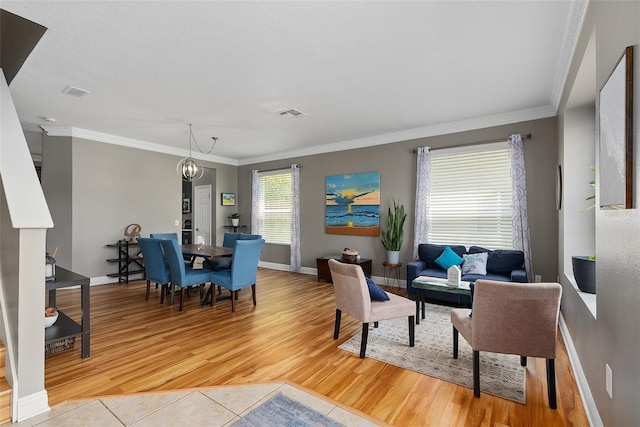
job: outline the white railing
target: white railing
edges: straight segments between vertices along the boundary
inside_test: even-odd
[[[46,230],[53,227],[52,219],[38,179],[4,74],[0,69],[0,177],[1,181],[0,194],[0,307],[2,314],[0,335],[5,342],[7,353],[7,381],[12,387],[12,421],[21,421],[49,409],[47,395],[44,385],[44,336],[43,313],[45,300],[44,265]]]

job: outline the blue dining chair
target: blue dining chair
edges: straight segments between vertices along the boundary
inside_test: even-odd
[[[167,239],[174,240],[177,242],[179,242],[177,233],[151,233],[150,236],[151,238],[162,239]],[[192,268],[196,257],[192,256],[183,255],[184,262],[189,266]]]
[[[205,301],[210,293],[212,300],[212,306],[214,306],[216,301],[216,292],[212,292],[216,285],[223,287],[231,291],[231,308],[233,313],[235,310],[235,303],[237,291],[244,287],[251,286],[254,307],[256,304],[256,291],[255,287],[259,260],[261,252],[265,242],[264,238],[254,240],[237,240],[235,245],[230,268],[223,270],[211,272],[210,277],[211,284],[205,297]]]
[[[183,260],[181,251],[177,241],[172,239],[159,239],[160,243],[164,251],[164,255],[169,264],[171,280],[174,290],[176,286],[181,287],[179,311],[183,311],[183,305],[185,288],[196,285],[200,285],[210,281],[210,277],[211,271],[206,269],[193,269],[192,267],[186,266]]]
[[[225,232],[223,243],[223,247],[228,248],[234,248],[237,240],[251,240],[260,239],[262,235]],[[205,260],[205,267],[210,269],[214,271],[218,271],[230,268],[231,262],[231,257],[221,257],[216,259]]]
[[[149,300],[150,290],[150,283],[153,282],[162,286],[161,303],[164,303],[164,296],[171,281],[169,269],[166,263],[162,248],[159,239],[151,238],[144,238],[138,237],[137,241],[143,256],[147,286],[145,300]]]

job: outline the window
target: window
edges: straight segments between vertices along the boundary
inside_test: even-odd
[[[287,244],[291,243],[292,188],[292,177],[291,170],[283,170],[264,172],[258,173],[258,208],[257,212],[258,222],[258,233],[261,234],[267,243]]]
[[[508,149],[506,143],[502,143],[433,152],[431,160],[431,191],[429,217],[428,238],[430,243],[446,244],[475,245],[490,249],[499,248],[512,248],[512,190]]]

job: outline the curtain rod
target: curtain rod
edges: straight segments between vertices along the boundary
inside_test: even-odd
[[[455,148],[473,145],[479,145],[493,143],[502,142],[506,141],[509,137],[504,138],[475,142],[465,143],[450,146],[442,147],[435,148],[431,149],[432,151],[442,149],[446,149]],[[531,139],[533,134],[529,133],[521,136],[524,139]],[[417,149],[413,149],[412,151],[415,155],[417,153]]]
[[[291,169],[291,165],[287,167],[276,168],[270,169],[260,169],[256,170],[260,173],[265,172],[277,171],[282,170],[289,170]],[[299,164],[297,164],[298,168],[301,169],[301,165]]]

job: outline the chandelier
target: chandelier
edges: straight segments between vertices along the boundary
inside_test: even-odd
[[[200,152],[202,152],[196,141],[192,131],[192,125],[189,123],[189,157],[181,159],[177,166],[177,170],[184,181],[189,182],[199,180],[204,175],[204,168],[200,162],[195,160],[192,156],[192,142],[194,143]],[[210,150],[203,154],[208,154],[212,152],[217,142],[217,137],[212,137],[214,142]]]

